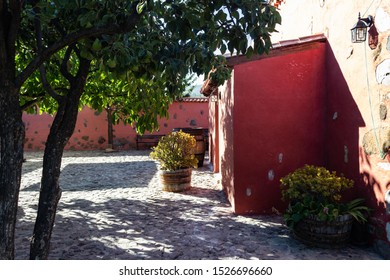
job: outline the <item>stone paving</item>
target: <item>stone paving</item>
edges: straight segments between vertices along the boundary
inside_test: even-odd
[[[63,192],[58,208],[56,221],[52,237],[50,259],[97,260],[101,259],[122,260],[172,260],[176,259],[217,260],[251,259],[274,260],[305,260],[335,260],[378,260],[383,259],[369,247],[363,248],[350,245],[342,249],[321,249],[308,247],[293,239],[280,216],[242,216],[234,215],[218,183],[217,178],[206,166],[193,170],[192,189],[183,193],[170,193],[161,191],[158,186],[157,163],[150,159],[148,151],[123,151],[112,153],[98,151],[70,152],[64,154],[60,182]],[[28,259],[29,243],[35,221],[39,192],[39,185],[42,168],[42,153],[30,152],[25,155],[27,160],[24,164],[16,233],[16,259]]]

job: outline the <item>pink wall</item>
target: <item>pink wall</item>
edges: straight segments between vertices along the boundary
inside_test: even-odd
[[[98,150],[107,148],[107,122],[105,112],[101,113],[96,112],[88,108],[84,108],[79,114],[76,126],[74,133],[65,149],[82,150]],[[169,111],[170,119],[159,119],[160,130],[154,133],[165,134],[171,132],[173,128],[180,127],[208,127],[208,99],[186,99],[182,102],[174,102],[170,107]],[[47,114],[39,115],[29,115],[25,114],[23,118],[26,125],[26,138],[25,151],[39,150],[43,150],[44,146],[53,118]],[[135,129],[131,126],[120,124],[114,126],[114,148],[119,150],[134,149],[136,145],[135,143],[136,134]]]
[[[217,173],[220,171],[220,163],[219,158],[220,160],[218,141],[219,143],[219,134],[216,132],[220,129],[219,120],[219,106],[218,102],[214,101],[210,101],[209,106],[209,141],[209,152],[210,162],[213,168],[213,171]]]
[[[221,173],[221,182],[234,211],[235,211],[236,207],[235,173],[235,154],[236,148],[234,145],[234,123],[235,121],[234,116],[235,101],[233,88],[234,89],[234,81],[236,80],[232,79],[228,81],[220,94],[221,100],[222,100],[219,105],[219,127],[218,146],[220,159],[219,160],[219,169]]]
[[[325,43],[316,42],[310,45],[308,49],[296,50],[291,53],[240,64],[234,66],[234,98],[233,115],[234,138],[230,147],[234,147],[234,211],[239,214],[260,213],[270,213],[275,209],[283,212],[285,205],[280,200],[280,178],[295,169],[305,164],[324,164],[325,110],[325,96],[326,90],[324,60],[326,47]]]

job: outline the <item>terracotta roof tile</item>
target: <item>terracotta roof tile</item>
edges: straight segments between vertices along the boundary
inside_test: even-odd
[[[201,103],[210,101],[209,100],[209,99],[205,97],[186,97],[184,98],[179,99],[175,102],[196,102]]]

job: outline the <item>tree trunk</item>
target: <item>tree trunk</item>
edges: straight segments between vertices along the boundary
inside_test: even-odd
[[[77,119],[79,102],[84,89],[89,68],[90,61],[81,59],[78,75],[71,81],[71,86],[68,94],[60,101],[57,113],[54,120],[47,140],[44,154],[43,165],[38,211],[34,229],[33,237],[30,246],[30,259],[47,259],[49,254],[51,236],[55,220],[57,206],[61,196],[61,189],[59,183],[59,179],[61,171],[61,164],[64,148],[74,131]]]
[[[19,104],[18,93],[18,89],[11,85],[13,83],[7,82],[4,78],[0,83],[0,136],[1,140],[0,145],[0,219],[0,259],[14,259],[14,242],[16,218],[23,160],[24,126],[22,119],[22,113]]]
[[[113,149],[113,123],[112,112],[112,108],[111,106],[107,106],[106,109],[107,116],[108,130],[108,145],[107,149]]]
[[[47,259],[49,253],[51,236],[56,214],[57,206],[61,196],[61,189],[59,184],[59,180],[61,169],[61,164],[64,148],[70,135],[72,135],[74,128],[73,119],[77,119],[77,108],[78,104],[75,105],[64,102],[66,104],[60,104],[59,108],[54,120],[46,143],[43,161],[43,169],[41,181],[41,185],[38,210],[30,251],[30,259]],[[71,110],[71,107],[76,107],[76,110]]]

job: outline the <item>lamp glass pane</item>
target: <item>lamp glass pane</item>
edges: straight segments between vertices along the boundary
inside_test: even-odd
[[[357,31],[357,40],[360,41],[365,41],[366,37],[366,32],[367,32],[366,28],[358,28]]]
[[[356,29],[352,29],[351,32],[351,39],[353,43],[357,42],[356,37]]]

